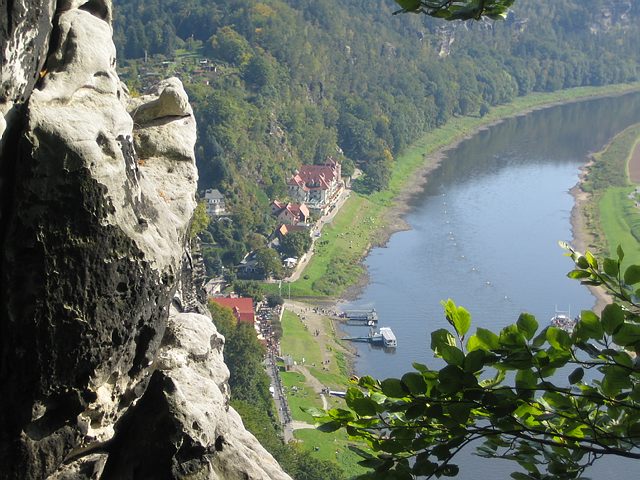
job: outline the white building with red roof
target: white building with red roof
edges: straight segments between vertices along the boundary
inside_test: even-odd
[[[281,223],[289,225],[307,225],[310,219],[310,212],[308,207],[304,203],[300,204],[294,203],[285,203],[274,200],[271,205],[271,212]]]
[[[311,209],[322,210],[328,207],[340,191],[343,185],[341,178],[341,164],[330,158],[324,165],[302,165],[298,171],[292,176],[288,183],[288,191],[290,196],[302,203],[308,204]]]

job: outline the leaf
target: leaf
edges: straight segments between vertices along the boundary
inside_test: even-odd
[[[575,258],[575,262],[578,267],[582,269],[586,269],[589,268],[589,264],[587,260],[584,256],[579,256],[576,260]]]
[[[565,331],[559,328],[551,326],[547,328],[546,338],[550,345],[554,348],[558,350],[565,350],[569,349],[572,343],[569,334]]]
[[[465,357],[463,352],[457,347],[448,345],[443,345],[441,351],[441,355],[444,360],[449,364],[461,366],[463,365]]]
[[[447,345],[452,346],[456,346],[456,342],[455,338],[448,330],[444,329],[439,329],[431,332],[431,348],[437,356],[441,356],[442,346]]]
[[[533,338],[538,327],[538,323],[534,316],[530,314],[526,313],[522,313],[519,317],[516,324],[520,332],[529,340]]]
[[[617,329],[621,326],[624,321],[624,312],[622,308],[619,304],[614,303],[612,304],[608,304],[603,310],[601,316],[602,325],[605,332],[610,335],[616,332]]]
[[[453,393],[459,390],[462,386],[464,372],[459,367],[452,365],[448,365],[439,371],[438,376],[439,383],[438,388],[444,393]]]
[[[319,418],[327,416],[326,412],[315,407],[301,407],[301,410],[315,418]]]
[[[615,260],[609,258],[605,258],[603,264],[603,268],[605,273],[610,276],[615,277],[618,275],[620,266],[619,262]]]
[[[411,393],[415,395],[421,395],[427,393],[427,384],[423,376],[420,373],[412,372],[404,374],[401,380],[406,387],[409,391]]]
[[[458,307],[450,298],[445,302],[441,302],[444,308],[446,319],[455,329],[458,335],[462,338],[466,334],[471,324],[471,314],[463,307]]]
[[[537,384],[538,378],[534,372],[530,369],[524,369],[517,372],[515,380],[515,384],[517,389],[523,389],[527,390],[535,388]]]
[[[389,378],[382,381],[381,384],[382,392],[389,397],[396,398],[400,398],[405,397],[407,392],[405,390],[402,383],[399,379]]]
[[[357,415],[367,417],[376,415],[377,411],[377,405],[371,398],[367,397],[363,397],[361,398],[357,398],[353,400],[350,406]]]
[[[352,408],[352,403],[355,399],[359,398],[363,398],[364,396],[363,392],[359,389],[357,388],[352,387],[348,388],[345,396],[345,400],[347,405]]]
[[[619,262],[623,262],[622,261],[624,258],[624,252],[621,246],[622,245],[618,245],[617,250],[617,254]]]
[[[499,340],[501,348],[502,347],[509,349],[516,347],[522,347],[526,345],[526,339],[522,333],[521,333],[516,325],[509,325],[501,330]]]
[[[332,421],[322,424],[317,427],[318,430],[323,432],[328,433],[336,431],[342,427],[342,423],[338,421]]]
[[[457,476],[459,472],[459,468],[457,465],[453,464],[446,464],[439,469],[438,472],[440,475],[448,477],[453,477]]]
[[[575,269],[567,273],[567,277],[573,279],[582,279],[591,277],[591,273],[589,271],[585,270],[577,269]]]
[[[640,342],[640,325],[636,324],[626,323],[622,323],[613,335],[613,341],[618,345],[623,347],[635,345],[636,343]]]
[[[467,344],[467,350],[470,351],[481,349],[488,351],[495,350],[500,347],[499,338],[497,335],[489,330],[482,328],[477,328],[475,334],[468,339]]]
[[[590,339],[601,340],[604,335],[604,330],[597,315],[591,311],[583,310],[581,313],[579,322],[577,323],[574,331],[575,333],[575,337],[582,341]]]
[[[585,257],[590,267],[596,270],[598,269],[598,264],[597,259],[593,256],[591,252],[587,251],[585,253]]]
[[[370,376],[363,376],[359,378],[358,383],[359,386],[365,388],[369,390],[373,390],[377,388],[379,383],[376,379]]]
[[[602,367],[602,372],[605,374],[601,384],[603,393],[610,397],[617,395],[621,390],[633,387],[628,371],[623,368],[615,366]]]
[[[462,337],[467,333],[471,325],[471,316],[469,312],[465,308],[461,306],[457,308],[457,317],[454,326],[458,334]]]
[[[407,419],[415,419],[425,415],[425,405],[421,404],[413,404],[406,410],[405,415]]]
[[[366,458],[366,459],[359,461],[358,464],[366,468],[369,468],[376,469],[383,465],[385,462],[385,460],[378,458]]]
[[[469,417],[471,409],[471,404],[465,403],[452,403],[448,408],[448,410],[454,420],[459,424],[465,424]]]
[[[417,456],[416,461],[412,469],[412,473],[417,476],[429,476],[433,474],[436,470],[438,465],[435,463],[428,460],[429,455],[425,454],[421,454]]]
[[[573,385],[581,381],[584,376],[584,369],[580,367],[578,367],[570,374],[568,378],[571,385]]]
[[[334,408],[336,409],[331,409],[327,411],[327,415],[333,420],[342,421],[350,421],[354,419],[353,413],[349,410],[338,408]]]
[[[484,367],[484,363],[486,355],[482,349],[469,352],[464,359],[463,367],[465,372],[469,372],[474,373],[480,371]]]
[[[624,277],[624,282],[629,285],[633,285],[639,283],[640,283],[640,265],[631,265],[625,270]]]

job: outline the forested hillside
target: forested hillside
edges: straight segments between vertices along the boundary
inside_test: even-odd
[[[398,6],[391,0],[183,0],[116,0],[115,36],[121,63],[131,88],[142,90],[157,76],[177,71],[185,82],[197,116],[199,132],[197,152],[201,188],[216,187],[226,195],[233,214],[231,222],[215,222],[209,229],[222,263],[234,264],[249,250],[261,246],[273,227],[267,206],[270,199],[286,197],[286,179],[300,163],[322,162],[330,155],[343,162],[343,171],[349,172],[355,162],[366,174],[360,188],[379,189],[385,186],[396,155],[422,133],[440,125],[455,115],[482,115],[493,106],[531,92],[637,80],[639,59],[640,3],[631,1],[598,0],[517,0],[506,21],[448,23],[421,15],[392,15]]]

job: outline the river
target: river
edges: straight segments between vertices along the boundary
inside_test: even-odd
[[[394,234],[385,247],[373,249],[365,260],[370,282],[358,298],[342,308],[376,308],[381,324],[392,328],[398,340],[398,348],[392,353],[364,344],[357,344],[356,372],[382,378],[400,376],[411,369],[412,362],[430,363],[434,360],[429,347],[431,331],[447,326],[439,301],[451,298],[471,312],[474,325],[497,330],[515,321],[521,312],[527,311],[535,315],[543,326],[557,310],[570,310],[572,315],[593,307],[595,299],[576,281],[565,277],[573,265],[558,245],[559,240],[572,240],[570,216],[574,201],[569,191],[578,181],[579,170],[591,152],[598,151],[617,133],[640,120],[640,94],[629,94],[624,96],[596,99],[553,107],[510,119],[479,133],[448,152],[441,166],[431,173],[423,191],[411,199],[411,210],[405,217],[411,229]],[[514,466],[508,462],[482,459],[465,454],[459,479],[507,479]],[[611,477],[612,467],[623,478],[624,461],[597,463],[588,473],[595,478]],[[367,334],[361,327],[344,327],[349,336]]]

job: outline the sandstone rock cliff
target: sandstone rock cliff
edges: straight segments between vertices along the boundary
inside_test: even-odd
[[[228,405],[228,371],[221,358],[224,342],[194,294],[188,238],[189,223],[195,204],[196,172],[194,159],[195,121],[183,87],[177,78],[162,82],[148,95],[132,100],[116,74],[115,49],[111,40],[111,2],[106,0],[0,0],[0,51],[2,55],[0,102],[0,214],[2,251],[0,278],[0,386],[0,479],[75,478],[134,479],[188,478],[211,479],[284,479],[289,478],[243,426],[239,417]]]

